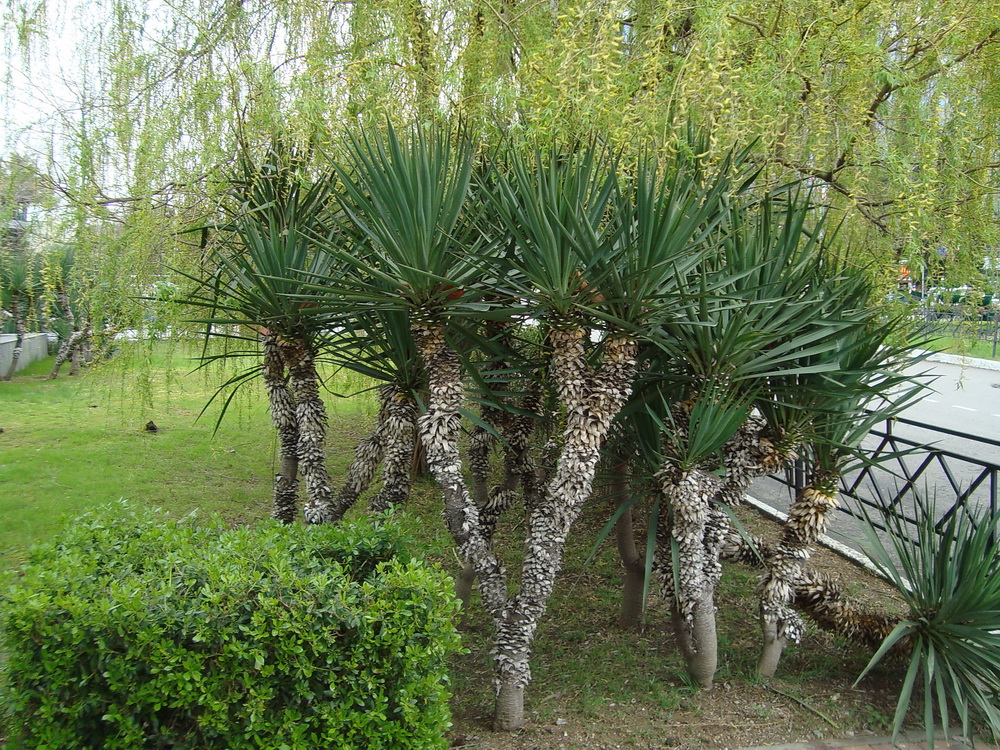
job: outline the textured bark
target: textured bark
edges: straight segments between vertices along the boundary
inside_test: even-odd
[[[412,332],[428,377],[427,413],[418,419],[419,435],[426,454],[429,469],[441,488],[444,499],[444,518],[461,557],[472,566],[479,580],[479,588],[483,602],[495,625],[503,617],[507,606],[506,572],[481,531],[478,508],[469,493],[462,472],[458,442],[461,426],[459,410],[463,395],[463,387],[460,360],[445,340],[443,327],[419,312],[414,317]]]
[[[676,600],[675,628],[691,677],[705,689],[711,689],[717,660],[717,644],[715,638],[715,620],[714,591],[718,576],[712,560],[712,541],[717,535],[710,520],[709,503],[719,490],[721,483],[718,477],[698,469],[683,471],[676,475],[669,467],[658,474],[662,491],[672,510],[670,538],[677,546],[678,562],[677,579],[673,584],[674,591],[667,592]],[[662,569],[668,564],[665,560],[658,566]]]
[[[758,669],[763,676],[771,676],[775,673],[781,654],[788,641],[799,642],[804,630],[804,624],[791,606],[794,595],[794,588],[801,575],[804,564],[811,554],[811,548],[826,528],[829,514],[837,505],[836,493],[831,489],[835,485],[831,477],[819,478],[823,490],[811,485],[799,491],[791,509],[779,544],[766,558],[766,572],[762,580],[760,599],[760,615],[762,627],[763,643]]]
[[[383,487],[371,501],[372,512],[381,512],[397,504],[405,504],[411,485],[411,467],[416,437],[416,422],[417,414],[415,400],[391,383],[378,388],[379,410],[376,425],[372,433],[358,444],[346,481],[334,504],[331,521],[340,520],[372,482],[381,461],[383,468]]]
[[[76,360],[71,368],[71,375],[75,375],[78,367],[78,357],[76,349],[79,340],[80,332],[76,324],[76,319],[71,307],[68,293],[65,288],[59,288],[56,293],[56,300],[63,313],[63,317],[69,328],[70,334],[61,344],[54,364],[47,379],[53,379],[57,377],[62,364],[73,355],[77,356]]]
[[[27,329],[24,317],[21,313],[21,294],[13,290],[11,302],[11,313],[15,322],[16,330],[16,339],[11,362],[7,370],[0,379],[0,381],[10,381],[13,377],[16,371],[18,362],[23,349],[24,339],[27,333]]]
[[[299,470],[305,482],[307,501],[303,511],[307,523],[327,523],[333,520],[333,496],[326,465],[324,444],[327,418],[324,405],[319,395],[319,378],[315,368],[315,355],[309,343],[301,339],[278,337],[278,346],[282,360],[288,371],[288,385],[295,402],[295,418],[298,430],[298,439],[296,449]]]
[[[417,437],[417,423],[418,413],[415,398],[393,386],[387,386],[391,391],[386,400],[384,425],[383,482],[382,487],[371,502],[371,509],[375,512],[381,512],[392,507],[406,505],[412,484],[411,470]]]
[[[744,502],[746,492],[753,481],[759,477],[775,473],[783,468],[787,462],[795,457],[793,443],[786,441],[774,441],[765,434],[766,426],[762,420],[751,417],[722,448],[725,478],[716,496],[716,501],[734,507]]]
[[[473,428],[470,441],[469,460],[473,483],[473,497],[479,511],[480,524],[484,538],[491,544],[500,518],[517,500],[517,486],[521,484],[525,497],[525,507],[530,508],[540,492],[530,451],[530,443],[535,421],[533,417],[521,414],[516,415],[489,404],[483,404],[480,414],[481,420],[487,426],[477,425]],[[456,596],[462,603],[464,609],[468,604],[475,581],[475,572],[471,564],[467,564],[456,581]],[[489,489],[490,453],[498,444],[502,447],[504,458],[504,477],[499,485]],[[511,324],[505,321],[488,321],[485,332],[487,337],[500,340],[510,349],[514,344],[510,338]],[[484,369],[483,375],[488,376],[490,372],[510,370],[508,361],[501,360]],[[530,412],[537,399],[529,395],[522,400],[521,409]],[[509,388],[502,383],[495,390],[496,395],[504,395]]]
[[[545,611],[556,577],[560,569],[565,542],[572,524],[590,493],[601,449],[613,419],[629,396],[635,371],[636,345],[624,336],[606,340],[602,365],[597,373],[591,373],[584,357],[585,329],[577,327],[551,330],[550,341],[553,350],[551,371],[566,417],[562,449],[552,478],[542,499],[529,513],[527,538],[520,587],[507,616],[501,623],[494,648],[499,684],[502,690],[527,685],[530,680],[530,647],[538,624]]]
[[[71,364],[70,376],[78,374],[82,352],[82,344],[93,334],[89,323],[83,329],[74,331],[61,345],[47,379],[56,379],[63,364],[70,358]]]
[[[872,650],[877,649],[901,620],[885,613],[858,604],[850,600],[839,583],[828,575],[803,566],[792,586],[792,605],[806,614],[821,628],[841,635]],[[758,554],[755,554],[750,544],[734,531],[730,531],[723,550],[724,559],[736,561],[758,569],[764,567],[766,560],[774,556],[776,547],[757,537],[751,537]],[[909,646],[905,641],[893,648],[893,653],[906,653]]]
[[[278,433],[279,441],[279,469],[274,479],[272,517],[287,524],[295,519],[298,502],[298,457],[297,453],[298,433],[294,398],[288,386],[284,365],[276,338],[272,333],[263,336],[263,364],[262,371],[272,422]]]

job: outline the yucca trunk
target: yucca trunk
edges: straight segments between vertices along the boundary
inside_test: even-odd
[[[279,441],[279,469],[274,478],[272,517],[286,524],[293,523],[297,511],[298,479],[298,431],[294,397],[288,386],[288,380],[276,336],[269,333],[262,338],[263,362],[262,371],[272,422],[278,433]]]
[[[359,442],[355,449],[353,458],[345,482],[334,503],[330,518],[331,522],[339,521],[371,483],[384,456],[383,411],[380,409],[376,426],[370,434]]]
[[[12,316],[15,322],[16,330],[16,335],[15,346],[13,350],[11,362],[5,374],[0,379],[3,381],[8,381],[12,379],[17,369],[17,365],[23,349],[24,340],[27,333],[27,327],[24,318],[21,314],[21,294],[16,290],[12,292],[11,307]]]
[[[63,313],[63,317],[69,328],[70,335],[66,337],[60,345],[54,364],[50,371],[48,379],[55,379],[61,367],[76,349],[81,332],[77,329],[75,317],[72,311],[68,294],[64,288],[60,288],[56,295],[57,302]],[[75,373],[71,369],[71,375]]]
[[[751,416],[722,448],[725,477],[715,500],[732,507],[740,505],[744,502],[747,491],[755,479],[780,471],[794,455],[795,444],[791,438],[775,439],[766,435],[766,424]]]
[[[499,516],[499,510],[494,514],[490,506],[489,476],[490,464],[489,458],[491,450],[498,440],[493,433],[481,425],[475,425],[470,437],[469,462],[472,484],[473,499],[478,509],[483,536],[488,543],[492,543],[492,532],[495,525],[495,518]],[[476,578],[475,567],[468,561],[456,579],[456,597],[461,603],[463,613],[467,610]],[[500,410],[484,404],[480,415],[484,422],[495,429],[499,426]],[[487,519],[491,514],[495,516],[492,524]]]
[[[392,507],[405,505],[412,485],[411,470],[416,443],[418,411],[415,398],[392,385],[383,387],[384,413],[382,427],[383,459],[383,485],[370,504],[373,512],[382,512]]]
[[[552,373],[566,418],[562,447],[554,474],[542,499],[530,511],[520,589],[500,627],[494,649],[498,680],[498,694],[495,727],[501,730],[517,730],[523,723],[523,690],[530,680],[530,648],[536,628],[544,612],[561,564],[565,542],[572,524],[590,493],[602,445],[613,420],[630,394],[635,371],[637,349],[633,341],[623,336],[612,337],[605,343],[604,358],[599,372],[591,373],[585,359],[584,343],[587,332],[582,327],[554,328],[549,337],[552,348]]]
[[[800,618],[790,605],[794,596],[794,587],[800,578],[804,564],[811,554],[811,548],[827,526],[829,513],[837,507],[836,486],[837,478],[831,474],[817,474],[811,484],[799,491],[791,507],[780,542],[766,558],[766,572],[762,581],[760,601],[760,613],[763,641],[758,670],[762,676],[773,676],[788,640],[797,643],[801,638],[804,627]]]
[[[79,371],[83,343],[91,337],[92,331],[88,323],[83,329],[74,331],[61,345],[47,379],[56,379],[63,364],[70,358],[71,366],[70,375],[77,375]]]
[[[643,557],[636,546],[633,528],[633,518],[629,501],[629,463],[626,457],[619,456],[611,468],[611,489],[612,503],[616,510],[625,506],[618,518],[615,527],[615,535],[616,545],[623,568],[623,584],[622,601],[618,621],[620,627],[627,630],[639,630],[643,625],[644,607],[645,570]]]
[[[370,485],[381,462],[383,469],[383,485],[371,502],[371,511],[378,513],[397,505],[405,504],[411,487],[411,468],[415,446],[417,412],[415,400],[394,385],[388,384],[378,388],[380,405],[376,425],[371,434],[360,442],[356,448],[346,482],[334,502],[330,520],[338,522]]]
[[[709,503],[719,490],[722,481],[713,474],[695,468],[682,471],[663,470],[658,476],[663,494],[670,506],[670,521],[665,513],[661,516],[668,525],[669,538],[657,544],[676,545],[678,565],[672,591],[666,592],[674,603],[674,627],[691,676],[703,689],[711,689],[717,664],[717,652],[714,595],[718,574],[712,558],[717,548],[722,550],[716,527],[720,520],[711,516]],[[659,553],[665,558],[660,564],[661,570],[672,562],[671,545]]]
[[[490,448],[498,442],[495,436],[479,425],[473,430],[470,461],[474,485],[474,498],[479,509],[481,529],[485,539],[491,544],[500,519],[518,500],[517,488],[520,483],[525,508],[530,509],[542,493],[530,447],[531,438],[535,427],[535,419],[532,415],[537,409],[537,398],[529,394],[522,400],[521,409],[529,414],[512,415],[491,407],[484,407],[481,413],[483,420],[501,434],[504,457],[504,475],[501,483],[488,489],[489,456]],[[471,565],[466,565],[456,581],[456,595],[465,607],[468,603],[475,580],[475,572]]]
[[[500,620],[507,605],[506,573],[500,560],[493,554],[489,542],[482,533],[478,507],[469,493],[463,476],[458,441],[461,430],[460,406],[464,395],[460,358],[445,340],[443,326],[418,313],[412,327],[413,336],[428,376],[427,412],[418,419],[418,430],[426,455],[429,470],[442,489],[445,522],[455,541],[459,554],[466,563],[471,564],[479,581],[479,588],[483,602],[495,625]]]
[[[828,575],[802,565],[791,588],[791,604],[811,618],[820,628],[838,634],[871,650],[877,649],[900,621],[900,619],[864,606],[850,600],[839,583]],[[724,549],[724,559],[736,561],[757,568],[765,567],[767,559],[775,556],[777,548],[754,536],[748,541],[734,530],[728,534]],[[894,649],[898,652],[904,652],[909,646],[903,641]]]
[[[332,522],[333,513],[333,496],[325,460],[325,435],[327,418],[325,407],[319,394],[319,378],[315,366],[315,355],[310,344],[303,339],[279,337],[278,342],[282,360],[288,370],[288,385],[295,401],[295,416],[298,432],[297,450],[298,468],[305,482],[307,501],[304,507],[305,522],[315,524]]]

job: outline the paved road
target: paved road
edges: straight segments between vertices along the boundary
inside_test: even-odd
[[[908,419],[992,440],[1000,439],[1000,371],[926,361],[914,368],[913,372],[929,372],[937,377],[933,384],[934,389],[900,415]],[[983,475],[983,465],[948,457],[932,460],[915,484],[917,491],[926,497],[936,497],[941,511],[948,506],[958,490],[963,491]],[[892,426],[892,433],[904,439],[993,464],[1000,464],[1000,447],[897,423]],[[892,498],[904,481],[902,473],[914,474],[927,458],[926,450],[886,464],[887,471],[876,471],[874,481],[865,480],[858,494]],[[787,510],[791,500],[790,488],[773,480],[765,479],[755,483],[751,490],[752,495],[781,510]],[[858,549],[862,534],[846,514],[839,513],[831,526],[830,535]],[[988,505],[997,491],[988,474],[973,496],[975,506]],[[870,437],[863,445],[870,450],[875,449],[881,440]],[[907,509],[912,509],[912,502],[906,502]]]
[[[927,371],[937,377],[932,386],[933,390],[905,411],[901,416],[912,420],[992,439],[1000,439],[1000,371],[995,371],[935,362],[925,362],[911,369],[913,373]],[[991,462],[1000,463],[1000,448],[980,445],[957,438],[944,437],[901,424],[896,430],[902,435],[925,441],[934,441],[938,446]]]

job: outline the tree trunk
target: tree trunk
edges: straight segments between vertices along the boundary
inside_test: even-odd
[[[800,617],[791,607],[796,583],[800,578],[804,564],[811,554],[811,548],[826,528],[829,514],[837,506],[836,481],[832,476],[820,475],[813,478],[812,484],[800,490],[790,510],[781,541],[766,559],[766,572],[763,578],[760,601],[760,615],[763,637],[763,644],[758,669],[762,676],[773,676],[785,646],[789,640],[798,643],[805,628]]]
[[[530,647],[538,624],[546,609],[556,576],[560,570],[565,542],[572,524],[590,493],[602,446],[614,417],[630,395],[636,362],[636,345],[624,336],[611,337],[605,343],[603,362],[599,373],[591,374],[586,362],[584,348],[585,328],[552,329],[550,339],[553,348],[551,369],[566,416],[562,450],[544,498],[529,513],[526,549],[519,591],[498,631],[494,647],[497,680],[505,703],[501,706],[498,694],[497,723],[504,717],[504,728],[515,729],[506,718],[523,716],[523,705],[513,705],[514,701],[523,701],[523,689],[530,681]]]
[[[523,727],[524,717],[523,701],[524,693],[524,686],[512,681],[499,684],[497,695],[493,727],[497,731],[515,731]]]
[[[714,593],[717,577],[712,562],[711,542],[715,534],[710,522],[709,503],[720,488],[721,481],[715,476],[699,469],[681,471],[675,478],[668,466],[659,475],[662,491],[671,508],[673,517],[670,526],[670,538],[677,548],[678,565],[674,584],[676,605],[675,627],[690,676],[704,689],[711,689],[717,662],[717,643],[715,637],[715,616]]]
[[[430,471],[442,489],[445,521],[462,559],[472,566],[478,579],[482,600],[496,627],[507,607],[506,571],[482,534],[478,508],[467,490],[462,472],[458,438],[461,428],[460,408],[463,396],[463,385],[460,359],[445,341],[443,326],[432,320],[422,311],[416,312],[412,326],[413,336],[428,376],[427,412],[418,419],[418,429]]]
[[[392,507],[405,505],[412,485],[411,468],[416,441],[418,413],[415,398],[390,385],[391,392],[387,395],[383,431],[384,452],[383,457],[383,486],[370,504],[373,512],[382,512]]]
[[[623,457],[619,456],[612,468],[612,479],[611,488],[613,503],[618,508],[625,506],[615,525],[615,534],[616,544],[623,567],[623,588],[621,608],[619,614],[618,623],[621,628],[627,630],[638,630],[642,628],[645,608],[643,593],[645,586],[645,570],[643,557],[636,548],[631,507],[627,505],[629,501],[629,462]]]
[[[288,525],[295,519],[297,510],[298,480],[298,431],[294,397],[288,386],[285,370],[276,336],[269,333],[263,337],[263,359],[262,374],[269,401],[269,409],[273,424],[279,435],[279,469],[274,479],[272,517]]]
[[[355,449],[354,457],[348,471],[347,478],[334,504],[330,520],[334,522],[339,521],[369,486],[385,453],[387,410],[396,390],[387,384],[378,388],[379,408],[375,427],[370,435],[359,442]]]
[[[56,379],[60,369],[67,359],[71,360],[71,370],[70,375],[77,375],[79,368],[79,360],[81,343],[91,336],[92,332],[89,323],[84,328],[73,332],[61,345],[47,379]]]
[[[413,59],[416,88],[416,101],[418,112],[424,120],[431,120],[438,109],[438,98],[440,91],[438,68],[435,60],[431,36],[432,28],[425,9],[421,0],[406,0],[409,42]]]
[[[333,495],[327,470],[325,454],[325,434],[327,418],[325,407],[319,395],[319,378],[315,368],[315,355],[310,344],[302,339],[279,338],[279,351],[289,374],[289,387],[295,399],[295,417],[298,429],[297,453],[299,470],[305,480],[307,501],[303,511],[307,523],[327,523],[333,521]]]
[[[898,623],[898,619],[881,612],[867,608],[848,599],[840,584],[825,574],[802,566],[792,587],[792,604],[807,615],[821,628],[838,634],[871,650],[877,649]],[[757,568],[765,567],[765,561],[776,554],[776,548],[757,537],[751,537],[753,547],[735,531],[731,531],[727,538],[723,557]],[[908,645],[901,643],[899,649],[904,652]]]
[[[12,355],[12,359],[7,371],[0,379],[0,381],[11,381],[16,371],[18,362],[23,348],[24,341],[27,331],[25,320],[21,313],[21,293],[16,290],[12,291],[11,308],[12,316],[15,322],[16,330],[16,336],[15,345]]]

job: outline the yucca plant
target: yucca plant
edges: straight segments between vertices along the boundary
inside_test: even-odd
[[[228,380],[215,395],[230,391],[219,418],[240,385],[261,374],[267,391],[272,420],[279,435],[280,468],[275,478],[273,516],[288,524],[296,515],[299,471],[307,482],[306,519],[311,522],[326,521],[333,500],[324,455],[326,412],[320,394],[316,362],[324,332],[333,322],[315,313],[315,303],[301,299],[302,285],[318,276],[331,275],[331,257],[316,251],[312,237],[330,199],[330,177],[309,178],[304,158],[282,142],[273,143],[260,162],[244,151],[238,160],[239,172],[229,177],[233,202],[230,220],[218,229],[218,243],[208,257],[204,277],[191,277],[197,286],[184,302],[208,314],[193,321],[204,325],[205,338],[224,338],[228,347],[221,353],[204,353],[203,363],[250,357],[254,362]],[[263,349],[262,364],[257,345]]]
[[[779,199],[766,198],[749,207],[734,206],[720,230],[719,251],[690,278],[693,291],[679,299],[674,319],[663,322],[658,365],[659,377],[673,385],[660,391],[680,400],[673,403],[646,403],[661,416],[663,441],[662,465],[655,470],[666,506],[659,516],[656,570],[664,576],[678,637],[692,678],[705,688],[711,687],[716,664],[714,629],[714,590],[720,576],[722,547],[730,526],[724,506],[740,503],[751,480],[784,462],[795,441],[770,436],[761,420],[751,416],[751,405],[772,379],[822,372],[836,365],[807,358],[836,348],[842,322],[827,317],[826,293],[814,270],[822,260],[822,216],[811,222],[813,210],[808,201],[794,194]]]
[[[71,299],[72,279],[75,256],[72,246],[58,248],[49,258],[50,266],[48,270],[54,295],[55,316],[61,321],[55,327],[59,336],[60,344],[54,364],[49,373],[49,379],[56,379],[60,369],[68,359],[71,363],[70,375],[77,375],[84,356],[83,344],[91,336],[91,322],[86,315],[79,321],[74,311],[74,306],[77,300]]]
[[[484,603],[495,623],[502,618],[507,602],[505,571],[481,528],[478,508],[465,483],[458,443],[464,394],[463,363],[455,347],[457,320],[474,329],[487,307],[479,302],[482,293],[476,284],[481,266],[477,223],[470,213],[470,185],[475,156],[472,142],[465,134],[443,127],[412,128],[401,135],[389,124],[384,134],[369,128],[345,135],[344,158],[335,165],[341,184],[339,202],[343,209],[342,228],[361,241],[349,251],[337,243],[324,243],[324,251],[348,267],[348,272],[322,284],[336,288],[344,304],[355,309],[400,311],[408,316],[410,333],[427,379],[426,411],[417,422],[429,469],[442,489],[445,520],[462,558],[475,569]],[[351,314],[343,315],[343,325],[351,328]]]
[[[903,317],[885,318],[879,309],[869,306],[870,285],[860,272],[839,274],[839,286],[848,293],[839,295],[840,310],[831,310],[830,318],[848,321],[849,325],[838,333],[838,346],[830,351],[813,353],[805,360],[815,364],[833,364],[832,368],[820,373],[801,373],[790,379],[772,381],[773,396],[757,403],[770,421],[785,419],[783,429],[802,434],[808,467],[806,485],[796,493],[780,542],[767,558],[761,590],[761,620],[764,641],[758,670],[765,676],[773,675],[787,640],[798,641],[803,633],[803,623],[791,607],[798,578],[818,536],[826,529],[832,511],[837,507],[837,493],[841,478],[855,463],[866,461],[857,448],[874,425],[899,413],[923,393],[923,379],[903,371],[921,359],[911,351],[917,344],[896,347],[883,342],[909,324]],[[844,631],[857,628],[845,622]]]
[[[496,275],[505,279],[510,295],[524,301],[545,326],[550,354],[548,373],[555,387],[562,424],[558,453],[542,499],[529,513],[527,547],[519,591],[510,618],[503,625],[498,646],[500,688],[496,724],[502,728],[516,728],[522,722],[523,690],[529,679],[531,641],[558,572],[565,540],[585,500],[590,494],[602,447],[615,417],[629,397],[636,369],[639,340],[672,314],[669,305],[678,292],[678,283],[698,261],[707,237],[724,214],[724,200],[733,186],[732,164],[725,162],[712,179],[699,179],[698,165],[680,158],[662,168],[649,156],[625,167],[600,147],[583,144],[566,153],[537,149],[532,153],[514,151],[496,168],[494,204],[515,249],[504,258],[506,272]],[[603,330],[599,343],[591,342],[590,330]]]
[[[871,561],[897,588],[909,611],[890,633],[858,679],[868,674],[891,650],[905,644],[909,659],[893,722],[894,737],[898,735],[916,693],[923,702],[922,719],[931,749],[938,725],[948,735],[953,716],[959,720],[962,733],[971,737],[974,719],[981,721],[996,741],[1000,736],[1000,564],[1000,518],[985,508],[955,507],[944,512],[931,501],[917,500],[916,524],[912,525],[890,509],[880,509],[880,519],[889,536],[887,542],[870,520],[863,527],[868,544],[863,549]]]

